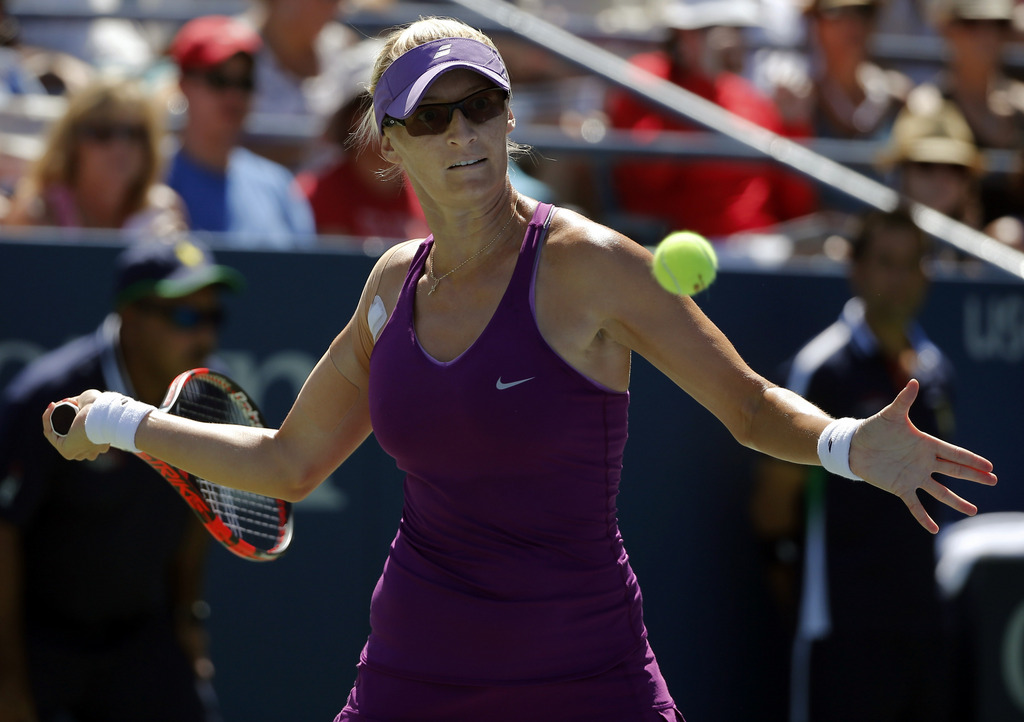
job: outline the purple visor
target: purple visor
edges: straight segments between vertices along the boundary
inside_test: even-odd
[[[382,124],[386,115],[402,121],[412,114],[431,85],[439,76],[451,70],[462,68],[470,69],[486,77],[505,90],[511,90],[506,68],[498,52],[493,48],[481,42],[467,38],[456,37],[435,40],[413,48],[394,60],[382,75],[375,87],[373,99],[376,124],[379,130],[383,132]]]

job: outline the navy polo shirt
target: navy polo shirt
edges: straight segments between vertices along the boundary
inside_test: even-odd
[[[930,632],[939,625],[941,610],[934,574],[935,556],[934,537],[921,528],[901,500],[870,485],[830,475],[815,466],[808,482],[804,573],[799,634],[807,639],[821,638],[832,630]],[[862,301],[853,299],[847,303],[839,320],[803,347],[789,365],[786,386],[835,417],[867,418],[889,404],[903,387],[864,320]],[[952,365],[916,325],[908,334],[918,357],[914,375],[922,386],[910,413],[911,420],[921,431],[952,442],[953,431],[952,394]],[[920,494],[927,510],[941,525],[947,509],[926,494]]]
[[[0,518],[20,529],[23,543],[27,624],[30,632],[54,628],[64,637],[111,641],[110,633],[127,633],[155,615],[168,614],[168,568],[192,514],[173,489],[144,462],[130,453],[114,449],[91,462],[65,461],[42,435],[41,416],[48,403],[93,388],[131,393],[121,375],[116,344],[119,319],[112,315],[94,334],[76,339],[36,360],[12,380],[0,399]]]

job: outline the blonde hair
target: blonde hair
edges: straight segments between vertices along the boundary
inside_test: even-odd
[[[149,190],[162,176],[160,145],[164,130],[162,119],[154,102],[137,82],[131,80],[103,78],[94,81],[70,97],[66,111],[49,129],[42,154],[27,170],[25,181],[28,193],[41,194],[47,189],[59,185],[73,187],[78,171],[78,156],[79,134],[82,128],[94,123],[131,121],[142,126],[144,130],[143,147],[144,161],[142,170],[123,201],[122,209],[126,217],[146,207]]]
[[[371,69],[368,90],[371,99],[353,133],[352,144],[363,149],[379,148],[381,134],[376,122],[372,102],[372,96],[383,74],[397,58],[412,49],[431,41],[455,37],[468,38],[482,43],[498,51],[492,40],[484,33],[457,19],[444,17],[421,17],[418,21],[393,29],[383,39],[383,45],[376,56]],[[527,153],[530,148],[507,138],[506,147],[511,157]],[[385,170],[382,175],[391,175],[391,171]]]

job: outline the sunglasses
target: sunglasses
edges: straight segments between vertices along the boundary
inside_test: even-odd
[[[1012,21],[1008,19],[994,18],[977,18],[957,17],[952,20],[955,24],[966,29],[976,30],[984,28],[990,28],[1002,31],[1011,27]]]
[[[436,135],[444,132],[448,127],[456,110],[461,110],[466,119],[475,124],[481,124],[498,116],[505,110],[505,102],[509,96],[509,92],[501,88],[489,88],[475,93],[457,102],[449,103],[422,104],[405,120],[386,116],[381,124],[385,127],[397,125],[404,126],[410,136]]]
[[[960,175],[969,175],[970,169],[966,166],[958,163],[942,162],[918,161],[909,161],[908,165],[916,170],[930,173],[938,171]]]
[[[80,127],[76,132],[80,139],[101,144],[107,144],[117,140],[142,143],[146,138],[147,134],[146,128],[140,125],[114,124],[93,124]]]
[[[209,88],[218,92],[233,89],[248,93],[254,92],[255,86],[255,81],[253,75],[230,76],[215,70],[210,71],[191,73],[195,77],[201,78]]]
[[[138,307],[143,311],[160,317],[178,330],[187,331],[194,330],[202,326],[218,329],[223,325],[225,314],[223,308],[217,308],[202,310],[182,305],[165,305],[149,302],[139,302]]]
[[[875,19],[877,12],[877,7],[873,4],[863,4],[859,5],[851,5],[835,7],[822,10],[820,14],[822,17],[833,21],[843,19],[856,19],[869,21]]]

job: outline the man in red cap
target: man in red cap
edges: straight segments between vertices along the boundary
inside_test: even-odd
[[[315,228],[312,211],[289,170],[238,145],[250,108],[254,85],[254,56],[261,46],[260,36],[245,23],[223,16],[203,16],[186,23],[171,42],[169,53],[181,70],[180,89],[189,106],[180,146],[171,159],[167,183],[184,198],[193,230],[222,232],[225,244],[249,247],[295,248],[315,243]]]

